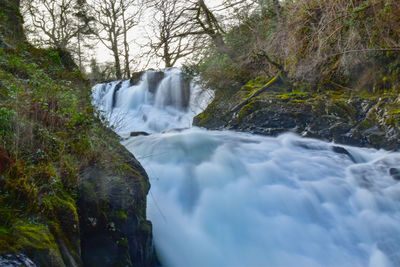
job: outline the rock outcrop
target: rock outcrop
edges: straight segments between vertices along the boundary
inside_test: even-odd
[[[385,93],[380,95],[363,92],[352,92],[346,89],[328,90],[321,92],[315,92],[295,89],[289,90],[281,83],[277,83],[260,95],[252,99],[238,111],[233,111],[236,106],[262,86],[265,81],[257,79],[250,82],[232,96],[228,97],[217,91],[216,97],[206,110],[194,119],[194,124],[212,129],[230,129],[264,135],[276,135],[288,131],[294,132],[303,136],[317,138],[329,141],[345,144],[395,150],[400,148],[400,98],[395,94]]]
[[[150,187],[146,173],[139,163],[125,148],[121,147],[119,153],[123,156],[120,170],[113,170],[108,169],[100,163],[95,163],[82,171],[80,182],[79,198],[78,203],[81,234],[81,241],[82,259],[85,266],[152,266],[155,262],[152,240],[152,224],[146,220],[146,196]]]

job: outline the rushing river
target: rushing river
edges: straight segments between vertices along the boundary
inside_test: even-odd
[[[128,81],[97,85],[93,89],[93,100],[122,136],[128,137],[130,132],[146,132],[151,134],[126,138],[122,143],[139,159],[149,175],[152,187],[148,197],[147,216],[153,222],[155,246],[164,267],[215,267],[314,266],[400,266],[400,183],[389,172],[400,168],[400,153],[338,145],[301,137],[288,133],[275,138],[228,131],[210,131],[194,127],[190,128],[192,117],[206,107],[212,95],[194,84],[189,84],[181,78],[179,70],[171,69],[163,72],[146,72],[138,84],[132,87]]]

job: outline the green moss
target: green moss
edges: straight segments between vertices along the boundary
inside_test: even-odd
[[[42,198],[42,205],[50,217],[57,218],[62,218],[66,220],[61,223],[78,223],[78,215],[74,199],[64,193],[65,195],[63,199],[61,192],[57,196],[53,195],[46,196]]]
[[[127,215],[124,210],[119,210],[115,212],[115,215],[118,219],[127,220]]]
[[[346,118],[346,117],[352,120],[355,120],[356,118],[357,111],[354,106],[351,105],[344,101],[338,100],[334,100],[331,104],[327,104],[327,112],[339,117]]]
[[[129,173],[133,176],[138,178],[141,177],[141,174],[136,170],[132,168],[129,164],[125,163],[123,163],[122,166],[122,171],[125,173]]]
[[[303,100],[310,97],[310,94],[308,92],[294,91],[293,92],[281,94],[276,95],[276,98],[283,100],[287,100],[292,99],[293,101],[296,100]]]
[[[387,110],[386,114],[385,112],[386,122],[387,124],[394,127],[399,127],[400,125],[400,112],[399,105],[395,105],[391,104],[393,105],[385,105],[385,110]]]
[[[363,121],[359,123],[357,128],[362,131],[366,130],[374,126],[375,124],[372,120],[368,119],[364,119]]]
[[[20,224],[13,227],[13,232],[16,238],[17,246],[33,248],[37,249],[41,249],[56,248],[57,246],[53,236],[50,232],[47,226],[38,224],[39,225],[27,224]]]
[[[247,116],[256,110],[258,106],[258,101],[254,99],[255,100],[253,100],[241,108],[241,109],[238,114],[238,121],[241,121]]]
[[[264,76],[259,76],[247,82],[241,89],[242,90],[249,92],[250,92],[249,95],[251,95],[251,92],[262,87],[263,86],[272,79],[270,78],[272,77]]]
[[[49,229],[46,225],[42,224],[34,224],[21,220],[16,223],[9,229],[2,227],[3,231],[0,234],[0,254],[10,253],[19,251],[23,249],[31,251],[40,250],[44,250],[53,249],[57,250],[57,244],[54,238]]]
[[[207,123],[214,115],[216,110],[216,105],[217,101],[215,99],[207,108],[207,109],[198,115],[197,114],[196,118],[199,122],[200,125],[203,124]]]
[[[152,229],[152,228],[151,224],[146,221],[143,221],[141,222],[139,227],[142,232],[151,233]]]
[[[118,245],[122,247],[128,247],[128,240],[125,238],[123,238],[118,241]]]
[[[393,107],[395,108],[390,108],[389,110],[389,114],[394,115],[400,115],[400,109],[397,108],[399,107]]]
[[[27,44],[21,44],[18,48],[10,52],[0,48],[0,131],[1,149],[5,150],[13,163],[6,172],[1,174],[0,195],[0,205],[1,251],[10,250],[18,251],[30,246],[36,248],[54,246],[54,238],[50,232],[48,226],[57,233],[57,238],[68,240],[67,236],[75,237],[80,234],[75,230],[79,226],[76,204],[77,191],[79,179],[77,171],[86,165],[93,156],[102,156],[100,147],[106,145],[111,138],[103,133],[100,122],[93,119],[95,115],[90,104],[90,91],[81,74],[73,70],[71,76],[76,80],[72,81],[65,77],[59,78],[69,72],[61,66],[59,54],[53,50],[36,49]],[[43,223],[26,223],[25,220],[32,218]],[[111,157],[116,157],[117,152],[114,148]],[[99,146],[94,147],[93,143]],[[104,160],[98,157],[99,161]]]

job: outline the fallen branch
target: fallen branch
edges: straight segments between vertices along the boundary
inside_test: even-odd
[[[271,85],[277,80],[280,75],[280,73],[279,73],[262,87],[258,90],[255,92],[245,100],[240,103],[234,107],[234,108],[230,111],[234,113],[240,110],[241,108],[249,103],[251,99],[259,95],[265,91]]]

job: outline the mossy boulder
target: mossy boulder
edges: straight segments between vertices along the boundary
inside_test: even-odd
[[[134,157],[128,152],[121,148],[121,155],[124,155],[124,161],[120,168],[112,170],[106,168],[100,163],[94,163],[83,171],[80,184],[78,207],[80,219],[82,254],[82,258],[85,266],[151,266],[155,263],[151,223],[146,220],[145,202],[147,193],[150,187],[146,173]]]

